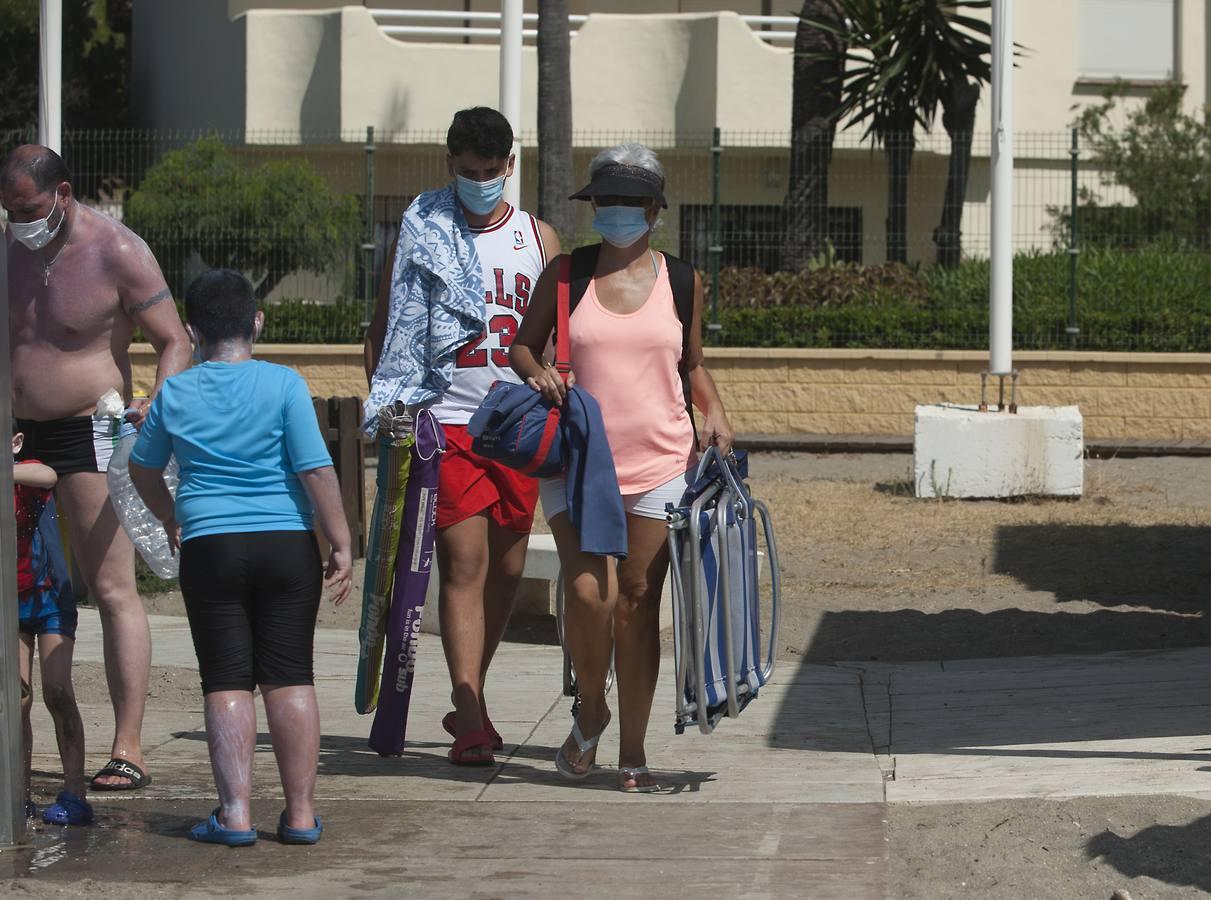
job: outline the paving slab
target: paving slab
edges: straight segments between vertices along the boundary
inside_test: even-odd
[[[107,884],[147,890],[147,896],[200,897],[220,892],[273,897],[641,897],[700,890],[719,896],[886,898],[887,854],[883,775],[869,742],[859,673],[834,667],[781,665],[776,678],[738,720],[724,720],[712,735],[672,730],[672,660],[664,661],[648,741],[650,764],[668,790],[658,795],[625,795],[616,790],[617,725],[607,730],[599,756],[602,766],[584,783],[568,783],[554,769],[553,755],[570,730],[570,700],[562,695],[562,653],[557,646],[508,644],[496,656],[488,696],[494,719],[508,742],[490,768],[457,768],[445,760],[450,740],[439,724],[449,705],[449,684],[438,638],[422,636],[404,754],[382,759],[365,745],[372,717],[357,714],[351,694],[358,644],[353,631],[320,630],[316,642],[316,688],[323,721],[317,799],[328,829],[322,846],[309,849],[277,847],[267,832],[259,846],[234,852],[193,845],[183,835],[215,802],[201,709],[149,707],[145,735],[153,786],[137,793],[94,795],[100,826],[83,832],[38,831],[24,854],[0,856],[15,874],[37,873],[22,880],[23,891],[54,890],[88,875],[92,894],[106,898]],[[260,704],[253,791],[255,819],[265,826],[275,821],[282,795]],[[197,669],[186,621],[157,615],[152,618],[154,665]],[[102,650],[95,611],[83,610],[76,658],[99,662]],[[89,765],[112,723],[109,707],[95,704],[81,709],[90,732]],[[34,757],[37,771],[54,774],[59,761],[44,741]],[[35,733],[49,735],[49,717],[35,706]]]
[[[236,850],[194,845],[183,837],[186,827],[210,809],[204,803],[139,801],[122,804],[101,827],[70,832],[65,839],[41,831],[26,851],[0,856],[0,875],[38,867],[41,877],[25,880],[27,897],[38,889],[78,885],[86,879],[104,880],[113,860],[121,867],[123,895],[195,898],[242,894],[260,897],[415,897],[440,899],[468,897],[603,898],[685,895],[709,891],[712,896],[771,898],[803,896],[860,900],[886,897],[886,841],[882,805],[768,807],[749,803],[723,804],[705,818],[695,808],[643,803],[628,808],[611,805],[596,807],[590,817],[579,804],[479,804],[472,816],[463,805],[424,801],[399,805],[340,802],[327,803],[324,841],[312,848],[279,846],[269,831],[280,805],[266,800],[253,803],[254,820],[261,824],[258,845]]]
[[[1169,793],[1199,795],[1211,790],[1211,647],[1168,651],[1135,651],[1089,656],[1032,657],[900,664],[854,663],[844,666],[860,674],[873,742],[887,777],[887,801],[953,802],[1034,797],[1053,799]]]
[[[439,723],[449,707],[449,688],[438,639],[422,637],[405,753],[382,759],[365,745],[371,719],[352,708],[352,678],[358,646],[351,631],[321,630],[317,636],[316,669],[323,730],[317,797],[330,829],[319,849],[276,848],[268,833],[257,847],[229,853],[185,842],[185,830],[215,803],[201,711],[152,697],[144,729],[154,786],[136,794],[95,795],[100,825],[82,832],[35,831],[32,847],[0,859],[20,880],[23,894],[56,893],[87,875],[93,896],[211,897],[215,891],[273,897],[661,896],[669,890],[710,890],[715,896],[887,897],[886,804],[1170,793],[1211,798],[1211,649],[910,663],[780,664],[776,677],[738,720],[724,720],[712,735],[673,733],[671,660],[664,660],[648,740],[651,765],[668,791],[651,797],[616,792],[617,725],[602,738],[599,769],[584,783],[568,783],[554,771],[552,756],[570,728],[569,700],[561,695],[562,653],[553,646],[508,644],[498,654],[488,694],[495,720],[509,742],[491,768],[453,768],[444,758],[450,742]],[[152,617],[156,666],[196,668],[187,625],[180,617]],[[263,825],[275,819],[282,793],[261,714],[253,808]],[[90,739],[89,766],[98,765],[111,720],[107,705],[82,708]],[[77,658],[99,662],[102,650],[95,613],[85,610]],[[35,756],[35,770],[53,777],[59,762],[44,740]],[[49,718],[35,706],[36,734],[49,735]]]

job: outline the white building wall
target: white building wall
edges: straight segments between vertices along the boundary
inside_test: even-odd
[[[322,132],[359,142],[369,124],[385,138],[430,144],[437,154],[452,114],[461,107],[498,104],[498,51],[494,45],[403,41],[384,35],[366,6],[325,7],[322,0],[227,0],[228,21],[217,4],[175,0],[135,0],[135,79],[142,124],[154,127],[238,130],[288,143]],[[666,153],[674,147],[700,146],[716,124],[724,133],[724,203],[775,204],[784,196],[793,64],[790,47],[763,42],[736,14],[760,11],[750,4],[668,0],[629,4],[571,0],[572,11],[593,13],[572,41],[573,128],[585,150],[629,136],[641,137]],[[1098,102],[1105,84],[1080,78],[1081,6],[1076,0],[1017,0],[1014,38],[1023,47],[1016,70],[1015,121],[1018,130],[1015,235],[1018,248],[1051,246],[1053,217],[1046,209],[1068,204],[1067,132],[1080,106]],[[839,139],[831,181],[831,204],[863,207],[866,262],[882,260],[887,175],[881,158],[855,146],[853,130]],[[931,260],[949,145],[939,121],[932,134],[921,133],[910,186],[910,257]],[[1206,102],[1211,74],[1206,61],[1211,19],[1204,0],[1175,0],[1175,58],[1191,110]],[[976,145],[964,216],[964,245],[968,255],[985,255],[988,237],[988,89],[977,112]],[[536,132],[537,64],[533,45],[523,50],[523,134]],[[678,202],[709,202],[709,174],[696,171],[683,197],[670,197],[669,228],[675,231]],[[431,165],[396,178],[398,193],[411,193],[432,184]],[[759,166],[735,149],[739,145],[765,149]],[[434,0],[424,6],[461,9],[461,0]],[[1131,202],[1123,192],[1102,190],[1110,202]],[[1149,90],[1137,85],[1130,103],[1142,103]],[[625,11],[642,8],[650,14],[599,13],[603,7]],[[392,0],[376,0],[374,6],[421,6]],[[474,9],[498,9],[498,4],[475,0]],[[1086,172],[1081,183],[1099,188],[1096,176]],[[728,7],[735,11],[684,13]]]
[[[339,128],[360,131],[370,124],[384,130],[443,131],[453,110],[477,103],[497,102],[497,50],[493,45],[399,40],[383,34],[365,5],[320,8],[318,0],[230,0],[226,5],[234,27],[223,26],[216,4],[170,0],[136,0],[135,65],[147,100],[140,105],[145,125],[182,125],[191,118],[201,128],[242,115],[246,130],[329,125],[339,104]],[[593,14],[572,42],[574,125],[578,131],[660,130],[702,134],[713,128],[766,134],[773,145],[786,146],[791,98],[792,49],[763,42],[735,13],[651,14],[653,10],[730,8],[749,13],[751,4],[659,0],[637,4],[650,14],[600,13],[600,8],[625,9],[626,3],[572,2]],[[1015,121],[1019,132],[1060,132],[1070,127],[1077,107],[1098,101],[1105,84],[1082,80],[1079,69],[1080,5],[1076,0],[1016,0],[1015,39],[1022,47],[1016,72]],[[1191,110],[1201,107],[1208,99],[1207,45],[1211,24],[1204,0],[1172,0],[1177,14],[1176,58]],[[526,127],[532,129],[537,90],[535,49],[528,45],[524,55]],[[977,116],[977,133],[989,130],[987,89]],[[232,87],[231,69],[247,71],[244,95]],[[210,61],[208,78],[183,61]],[[423,4],[383,0],[374,6],[418,7]],[[434,0],[425,7],[461,7],[452,0]]]

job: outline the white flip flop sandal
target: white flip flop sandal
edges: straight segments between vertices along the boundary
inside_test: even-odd
[[[627,787],[624,782],[633,781],[637,782],[639,776],[652,774],[647,766],[620,766],[618,775],[619,779],[618,789],[622,792],[631,793],[654,793],[663,790],[659,784],[643,785],[635,784]]]
[[[606,719],[597,735],[591,738],[586,739],[580,729],[578,721],[574,721],[571,733],[582,755],[596,748],[604,731],[611,721],[612,715],[607,713]],[[591,774],[593,764],[583,772],[578,771],[567,758],[561,745],[557,752],[555,761],[558,772],[565,778],[575,781],[582,781]]]

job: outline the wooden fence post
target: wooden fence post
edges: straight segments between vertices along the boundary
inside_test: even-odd
[[[354,397],[335,398],[313,398],[313,405],[321,432],[325,437],[339,482],[343,507],[352,537],[352,558],[357,559],[365,556],[366,530],[364,446],[360,429],[362,413],[361,401]],[[322,557],[327,558],[328,545],[322,534],[317,531]]]

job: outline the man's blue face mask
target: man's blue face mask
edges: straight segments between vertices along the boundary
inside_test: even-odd
[[[598,207],[592,225],[593,230],[599,233],[605,241],[619,248],[629,247],[649,231],[650,227],[647,221],[645,209],[641,207],[617,205]]]
[[[488,215],[495,209],[503,194],[504,185],[506,176],[502,175],[489,181],[480,182],[456,174],[457,194],[460,201],[474,215]]]

